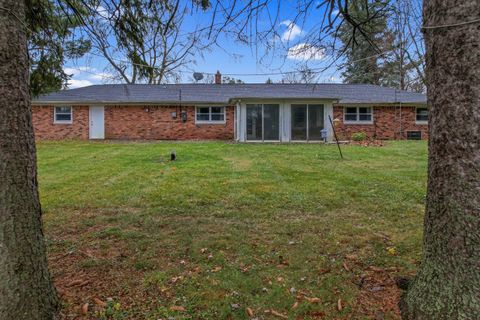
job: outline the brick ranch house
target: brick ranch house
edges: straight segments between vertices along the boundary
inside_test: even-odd
[[[426,98],[424,94],[403,91],[371,85],[351,84],[199,84],[134,85],[113,84],[109,85],[97,85],[57,92],[42,96],[33,101],[33,121],[36,138],[53,140],[66,139],[129,139],[192,140],[209,139],[232,140],[243,142],[291,142],[322,141],[321,130],[326,128],[328,141],[333,139],[333,131],[329,119],[331,117],[340,140],[349,139],[354,132],[365,132],[369,138],[384,139],[428,139],[428,134]]]

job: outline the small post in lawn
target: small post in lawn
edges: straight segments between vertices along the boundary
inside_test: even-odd
[[[173,149],[170,155],[170,159],[171,161],[175,161],[176,159],[176,151],[174,150]]]
[[[334,135],[337,145],[341,158],[343,161],[343,156],[340,146],[336,133],[333,122],[330,115],[328,115],[330,123],[332,127],[332,129],[334,133]]]

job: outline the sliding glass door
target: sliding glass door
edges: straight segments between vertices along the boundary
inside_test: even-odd
[[[247,105],[247,140],[263,140],[263,136],[262,131],[263,133],[262,118],[262,105]]]
[[[323,105],[308,105],[308,140],[317,141],[321,140],[321,131],[324,127],[324,110]]]
[[[252,141],[279,141],[279,104],[247,104],[246,108],[247,128],[247,140]]]
[[[291,140],[307,140],[307,105],[291,105]]]
[[[291,104],[291,140],[298,141],[316,141],[321,140],[321,131],[324,127],[324,109],[323,105],[317,104]]]

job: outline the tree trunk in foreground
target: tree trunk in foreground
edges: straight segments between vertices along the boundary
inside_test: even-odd
[[[33,132],[29,89],[28,84],[28,66],[26,37],[24,25],[25,15],[25,5],[23,1],[13,0],[0,0],[0,319],[31,320],[49,320],[55,317],[58,302],[48,269],[47,264],[45,245],[42,232],[41,211],[37,189],[35,144]]]
[[[478,319],[480,315],[480,22],[458,26],[425,30],[427,67],[426,71],[430,114],[429,167],[427,202],[424,224],[424,251],[421,267],[401,303],[402,313],[405,319]],[[449,1],[441,0],[424,0],[424,26],[446,25],[476,20],[480,18],[480,2],[476,0]]]

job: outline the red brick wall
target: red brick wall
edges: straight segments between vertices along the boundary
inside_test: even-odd
[[[234,140],[234,106],[226,107],[226,120],[224,124],[195,124],[195,107],[191,106],[181,108],[187,111],[187,122],[182,122],[180,114],[180,107],[150,106],[105,106],[105,139],[160,139],[197,140],[207,139]],[[89,106],[73,106],[73,124],[53,124],[54,110],[53,106],[33,106],[33,120],[36,139],[56,140],[65,139],[89,139]],[[171,115],[175,110],[178,118],[173,119]]]
[[[223,140],[230,140],[234,139],[234,107],[230,106],[226,108],[226,120],[225,124],[195,124],[195,107],[191,106],[185,106],[181,107],[182,111],[187,111],[187,122],[182,122],[180,114],[180,107],[176,106],[171,107],[159,106],[109,106],[105,108],[105,130],[107,139],[167,139],[190,140],[216,139]],[[177,118],[173,119],[170,112],[177,112]]]
[[[422,131],[422,139],[428,139],[428,125],[424,125],[416,124],[415,120],[416,116],[416,107],[401,107],[401,117],[400,114],[400,107],[386,106],[379,106],[373,107],[373,124],[344,124],[344,107],[340,106],[334,106],[334,119],[339,121],[337,122],[336,129],[341,139],[350,139],[352,134],[358,132],[365,132],[369,138],[384,139],[406,139],[407,135],[407,131]]]
[[[89,131],[88,118],[89,120],[89,106],[76,106],[72,107],[72,124],[54,124],[54,106],[32,106],[32,113],[35,138],[39,140],[49,140],[72,139],[88,139]]]
[[[234,106],[226,107],[226,124],[195,124],[195,107],[191,106],[181,108],[187,111],[187,121],[183,123],[180,117],[180,107],[150,106],[105,106],[105,139],[165,139],[194,140],[209,139],[230,140],[234,139]],[[385,139],[395,139],[406,138],[406,131],[421,131],[424,139],[428,139],[428,126],[415,124],[415,107],[402,107],[401,121],[399,109],[391,106],[383,107],[379,106],[373,108],[374,123],[367,125],[343,124],[343,107],[334,106],[334,119],[340,120],[336,129],[341,139],[349,139],[353,133],[364,131],[370,138]],[[33,106],[33,122],[36,139],[58,140],[63,139],[88,139],[89,131],[89,106],[73,106],[73,124],[53,124],[53,118],[54,110],[53,106]],[[177,111],[177,119],[173,119],[170,114]]]

